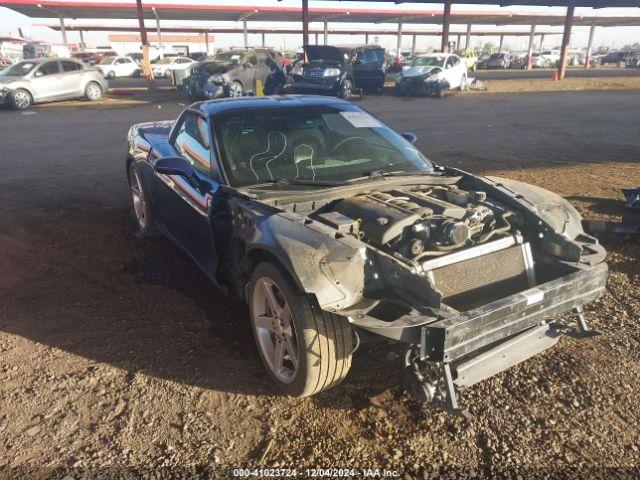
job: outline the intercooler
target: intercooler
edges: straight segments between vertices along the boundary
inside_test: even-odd
[[[518,238],[508,237],[462,251],[424,262],[422,266],[432,280],[436,288],[442,294],[442,302],[458,310],[467,310],[527,289],[535,285],[532,255],[529,243],[518,243]]]

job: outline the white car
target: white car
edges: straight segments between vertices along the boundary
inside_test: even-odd
[[[105,57],[97,66],[105,77],[111,79],[118,77],[125,77],[139,75],[140,73],[140,66],[129,57],[117,56]]]
[[[179,57],[166,57],[159,60],[152,65],[152,69],[154,77],[161,77],[170,78],[173,70],[181,70],[189,68],[196,62],[188,57],[177,56]]]
[[[560,50],[546,50],[541,53],[541,57],[548,62],[550,66],[555,66],[559,62],[561,55],[561,54]]]
[[[465,90],[467,83],[467,69],[466,64],[461,58],[454,54],[442,53],[432,53],[415,56],[409,65],[404,66],[396,81],[396,89],[399,94],[412,93],[432,93],[438,96],[444,96],[446,90],[453,89]]]

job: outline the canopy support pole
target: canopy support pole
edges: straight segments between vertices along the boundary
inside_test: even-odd
[[[502,53],[503,46],[504,40],[504,35],[500,35],[500,39],[498,53]]]
[[[411,52],[412,56],[415,55],[416,45],[416,37],[418,37],[414,34],[412,37],[412,47]]]
[[[543,44],[545,36],[544,34],[541,34],[540,39],[539,49],[539,53],[542,54],[543,48]]]
[[[208,55],[209,52],[209,37],[208,32],[205,32],[205,48]]]
[[[143,57],[143,72],[147,81],[147,87],[150,89],[155,89],[155,84],[150,62],[149,53],[149,47],[146,29],[144,23],[144,14],[142,6],[142,0],[136,0],[137,14],[139,26],[139,31],[141,40]]]
[[[303,46],[307,46],[309,43],[309,15],[308,0],[302,0],[302,26],[303,42]]]
[[[328,23],[326,20],[324,23],[324,28],[323,35],[324,45],[328,45]]]
[[[247,21],[245,20],[243,20],[243,37],[244,47],[247,48],[248,46],[248,40]]]
[[[368,45],[369,43],[369,35],[367,32],[365,35],[365,45]]]
[[[402,22],[398,22],[397,35],[397,50],[396,48],[397,58],[400,59],[401,57],[401,53],[402,33]]]
[[[451,8],[452,0],[445,0],[444,4],[443,19],[442,34],[441,51],[444,53],[448,53],[449,49],[449,42],[450,22]]]
[[[266,45],[265,32],[262,32],[261,37],[261,43],[262,47],[265,47]]]
[[[159,16],[155,8],[151,9],[153,10],[156,22],[157,39],[159,52],[160,52],[160,58],[164,58],[164,50],[162,40]]]
[[[590,64],[591,58],[592,48],[596,26],[595,23],[591,25],[590,30],[587,49],[586,51],[585,62],[585,68],[590,68]]]
[[[65,47],[68,47],[68,43],[66,31],[65,26],[64,17],[61,15],[59,15],[60,27],[61,34],[62,36],[62,40]]]
[[[86,47],[85,41],[84,40],[83,31],[81,30],[79,30],[80,42],[80,51],[83,52],[85,51]]]
[[[575,3],[570,3],[567,8],[565,20],[564,32],[562,41],[561,54],[558,66],[558,80],[562,80],[565,76],[567,55],[570,42],[573,20],[575,9]]]
[[[469,24],[467,24],[466,38],[465,41],[465,47],[464,51],[466,52],[469,50],[470,46],[471,33],[472,25],[470,22]]]
[[[528,51],[527,59],[526,70],[531,70],[532,68],[532,58],[534,42],[535,38],[536,25],[535,23],[531,25],[531,27]]]

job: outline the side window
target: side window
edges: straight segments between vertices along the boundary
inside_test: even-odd
[[[259,64],[263,64],[266,62],[267,58],[267,54],[263,52],[258,52],[256,55],[258,63]]]
[[[452,64],[453,66],[457,65],[461,62],[460,58],[456,56],[452,56],[451,58]]]
[[[82,67],[79,63],[71,61],[66,60],[62,60],[61,63],[63,72],[70,72],[77,71],[82,69]]]
[[[210,157],[210,151],[211,145],[210,140],[210,136],[206,120],[198,114],[191,112],[187,112],[183,118],[182,122],[174,141],[174,146],[179,153],[192,164],[194,168],[208,176],[211,172]]]
[[[375,49],[374,52],[376,56],[377,61],[379,64],[383,64],[385,61],[385,50],[383,49]]]
[[[255,66],[257,65],[257,58],[255,54],[251,54],[247,56],[246,55],[244,62],[245,63],[249,62],[250,63]]]
[[[59,69],[58,62],[56,61],[51,61],[53,62],[48,62],[41,65],[38,71],[38,76],[41,76],[55,74],[59,73]]]

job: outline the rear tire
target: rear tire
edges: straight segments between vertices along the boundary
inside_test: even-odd
[[[244,88],[242,84],[238,81],[233,81],[229,86],[229,97],[234,98],[242,97],[244,94]]]
[[[115,78],[116,76],[114,71],[109,71],[107,75],[107,78],[111,80]]]
[[[321,311],[310,296],[300,291],[282,268],[271,263],[265,262],[259,264],[252,274],[249,291],[249,304],[252,328],[260,356],[269,375],[280,390],[288,395],[296,397],[306,397],[338,385],[346,376],[350,368],[353,348],[353,337],[351,324],[343,317]]]
[[[85,96],[88,100],[93,101],[98,101],[102,98],[103,94],[102,87],[96,82],[89,82],[85,88]]]
[[[9,94],[9,100],[10,104],[14,109],[19,110],[27,110],[33,103],[33,99],[30,93],[23,89],[17,89]]]

